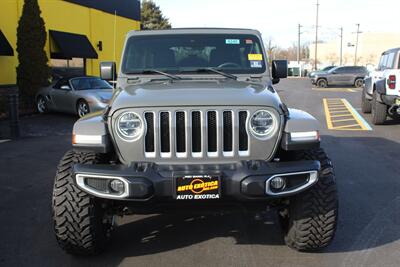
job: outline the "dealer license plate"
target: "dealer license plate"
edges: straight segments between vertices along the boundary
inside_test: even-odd
[[[176,178],[176,200],[201,200],[220,199],[220,177],[215,175],[189,175],[185,176]]]

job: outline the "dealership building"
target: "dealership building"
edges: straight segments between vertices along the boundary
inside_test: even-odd
[[[400,46],[400,33],[378,32],[364,32],[359,35],[358,46],[357,43],[357,35],[352,33],[344,34],[343,38],[342,55],[342,64],[349,66],[354,65],[356,60],[356,47],[357,49],[357,65],[370,67],[368,68],[373,69],[379,62],[380,57],[383,52],[390,49],[395,48]],[[341,41],[340,37],[336,37],[328,41],[318,44],[318,60],[321,67],[332,65],[340,66],[340,55]],[[311,61],[314,62],[315,48],[315,44],[310,44],[309,48],[310,50]]]
[[[41,11],[41,15],[44,21],[47,35],[47,41],[44,48],[48,57],[52,72],[61,75],[99,75],[99,63],[103,61],[115,61],[119,63],[125,38],[127,31],[140,29],[140,0],[38,0]],[[22,13],[24,0],[2,0],[0,6],[0,87],[8,87],[16,84],[16,68],[18,64],[18,56],[16,50],[18,21]]]

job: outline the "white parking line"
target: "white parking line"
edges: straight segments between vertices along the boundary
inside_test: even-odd
[[[335,87],[331,88],[317,88],[313,87],[312,90],[316,91],[327,92],[350,92],[354,93],[359,91],[355,88],[333,88]]]
[[[10,141],[9,139],[3,139],[5,140],[0,139],[0,144],[3,143]]]

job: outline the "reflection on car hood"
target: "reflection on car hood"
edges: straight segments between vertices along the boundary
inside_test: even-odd
[[[326,71],[314,71],[310,73],[311,76],[315,75],[313,76],[318,75],[323,75],[329,73]]]
[[[134,107],[153,107],[202,106],[268,106],[279,109],[280,101],[278,94],[267,89],[266,85],[231,80],[201,81],[186,81],[168,82],[170,81],[151,82],[143,84],[127,86],[124,90],[119,91],[113,100],[111,113],[118,109]]]
[[[108,100],[112,98],[113,90],[111,89],[91,89],[89,90],[82,90],[76,91],[78,94],[83,95],[90,95],[95,96],[98,98],[100,98]]]

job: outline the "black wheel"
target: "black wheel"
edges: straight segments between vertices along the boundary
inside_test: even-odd
[[[367,94],[365,87],[362,92],[362,98],[361,109],[363,113],[371,113],[372,107],[371,100],[369,100],[366,98],[366,94]]]
[[[47,112],[47,106],[45,98],[42,96],[38,96],[37,98],[36,105],[37,111],[42,114]]]
[[[329,245],[334,237],[337,225],[338,213],[338,198],[333,167],[332,163],[326,154],[322,149],[316,149],[296,153],[295,157],[298,159],[311,160],[318,160],[321,164],[321,169],[319,173],[319,180],[313,187],[301,193],[290,198],[288,206],[280,212],[282,224],[285,236],[285,243],[290,247],[300,251],[314,251],[319,250]]]
[[[52,204],[53,210],[53,219],[56,238],[60,247],[68,253],[80,255],[89,255],[101,252],[105,247],[109,238],[112,227],[112,216],[108,215],[106,202],[91,196],[78,188],[73,181],[72,168],[75,163],[88,164],[105,163],[105,160],[98,154],[87,152],[80,152],[68,151],[61,160],[58,166],[54,184]]]
[[[354,85],[356,88],[360,88],[364,86],[363,85],[364,83],[362,78],[357,78],[355,81]]]
[[[378,101],[378,93],[375,91],[373,95],[372,108],[372,121],[374,125],[381,125],[386,121],[387,113],[387,109],[388,109],[386,105]]]
[[[81,99],[81,100],[78,101],[77,106],[77,113],[80,118],[81,118],[87,114],[90,113],[89,103],[88,105],[87,101]]]
[[[317,86],[321,88],[326,88],[328,85],[327,80],[323,79],[319,79],[317,82]]]

